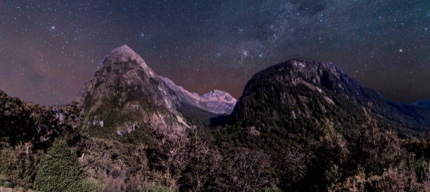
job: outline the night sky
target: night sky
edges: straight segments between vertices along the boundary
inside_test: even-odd
[[[0,0],[0,89],[13,96],[17,96],[25,100],[43,104],[60,104],[75,99],[84,83],[89,79],[104,56],[116,47],[127,44],[139,54],[155,72],[170,79],[187,89],[201,94],[216,89],[227,91],[236,97],[240,96],[244,86],[253,74],[274,64],[294,58],[333,62],[345,72],[394,101],[410,102],[421,99],[430,99],[430,2],[426,0],[407,1],[403,0],[248,0],[121,0],[114,1],[100,0]]]

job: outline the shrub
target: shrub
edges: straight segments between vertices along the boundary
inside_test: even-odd
[[[72,153],[69,146],[67,145],[65,141],[60,141],[55,143],[48,151],[46,155],[42,158],[40,163],[38,167],[34,183],[35,190],[46,192],[54,191],[73,192],[83,191],[82,182],[82,172],[80,168],[76,157]]]
[[[165,186],[154,183],[152,183],[149,188],[148,191],[149,192],[168,192],[170,191],[169,188],[165,187]]]
[[[263,192],[282,192],[282,190],[276,186],[272,186],[270,187],[265,188],[264,187]]]
[[[8,187],[12,187],[11,183],[6,179],[5,178],[3,175],[0,175],[0,186],[8,188]]]
[[[32,155],[26,153],[26,149],[23,144],[19,144],[12,148],[11,147],[2,149],[0,159],[0,171],[3,175],[5,180],[7,180],[13,186],[21,186],[27,188],[32,188],[32,184],[34,180],[34,177],[36,173],[35,167],[36,167],[39,161],[39,155],[36,153],[30,154]]]
[[[83,180],[82,184],[84,192],[99,192],[103,191],[103,184],[99,181],[95,179],[91,178],[90,178]]]

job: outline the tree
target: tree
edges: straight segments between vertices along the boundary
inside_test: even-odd
[[[46,155],[42,158],[41,162],[38,167],[34,183],[35,190],[46,192],[57,191],[69,192],[67,191],[74,192],[83,191],[82,183],[83,179],[82,172],[77,160],[77,157],[72,153],[70,148],[65,141],[58,141],[49,149]]]

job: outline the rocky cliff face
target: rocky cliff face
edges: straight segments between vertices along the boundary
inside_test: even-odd
[[[318,121],[324,119],[331,119],[341,114],[347,114],[352,117],[357,113],[362,113],[361,106],[366,106],[371,103],[373,113],[387,121],[392,123],[405,125],[408,127],[417,129],[422,128],[426,129],[430,128],[429,120],[423,116],[425,112],[417,110],[417,107],[406,104],[401,104],[390,102],[374,91],[361,85],[359,82],[349,77],[342,71],[331,63],[300,61],[302,60],[291,60],[268,68],[258,73],[249,81],[244,90],[243,95],[239,100],[232,115],[234,121],[244,121],[251,126],[261,126],[283,122],[282,124],[300,119],[307,119],[310,121]]]

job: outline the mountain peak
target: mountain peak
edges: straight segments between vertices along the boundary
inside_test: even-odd
[[[116,48],[112,50],[110,54],[107,55],[103,61],[102,61],[97,70],[99,70],[103,65],[107,65],[107,64],[111,65],[114,64],[119,65],[117,64],[123,65],[129,63],[133,63],[134,60],[150,77],[154,77],[154,72],[148,66],[144,60],[132,49],[127,45],[123,45],[121,46]]]
[[[201,96],[202,98],[210,100],[217,100],[222,101],[226,103],[230,103],[234,105],[236,103],[236,99],[228,93],[224,91],[218,90],[213,90]]]
[[[112,52],[125,52],[137,54],[126,44],[123,45],[112,50]]]
[[[215,90],[210,91],[210,92],[205,94],[205,95],[210,96],[220,95],[229,94],[225,92],[220,90],[215,89]]]
[[[338,80],[342,74],[344,74],[345,73],[332,63],[330,62],[305,61],[297,59],[292,59],[282,64],[273,66],[274,68],[280,67],[279,72],[283,70],[289,71],[290,75],[295,73],[296,75],[300,74],[304,78],[308,78],[311,76],[315,77],[319,76],[320,77],[324,75],[324,73],[330,73],[328,74],[335,76]]]
[[[118,57],[118,56],[122,59],[132,59],[138,61],[139,63],[141,62],[145,63],[141,57],[132,49],[127,45],[125,44],[112,50],[110,54]]]

